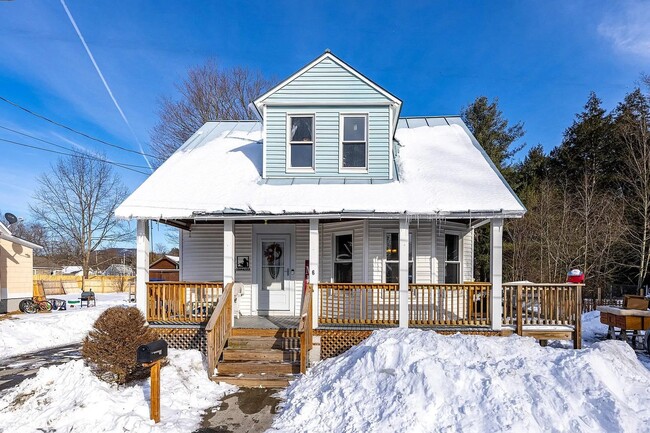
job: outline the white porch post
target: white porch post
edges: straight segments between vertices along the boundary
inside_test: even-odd
[[[408,318],[409,290],[408,273],[409,251],[409,224],[405,216],[400,219],[399,236],[399,248],[398,252],[399,258],[399,327],[408,327]]]
[[[492,285],[492,311],[491,315],[492,329],[500,330],[502,326],[502,299],[503,295],[502,290],[502,252],[503,218],[491,219],[490,228],[490,281]]]
[[[223,281],[224,287],[229,283],[234,282],[235,272],[235,247],[234,224],[234,220],[224,220],[224,224],[223,228],[224,232],[223,251]]]
[[[136,304],[147,320],[147,291],[146,284],[149,280],[149,265],[150,245],[149,220],[137,220],[137,227],[136,231],[137,235],[137,258],[136,262],[137,266],[136,275]]]
[[[315,218],[310,219],[309,238],[309,283],[312,284],[313,289],[312,298],[312,324],[313,328],[318,328],[319,301],[318,290],[319,270],[319,220]]]

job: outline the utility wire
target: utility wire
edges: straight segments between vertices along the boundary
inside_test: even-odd
[[[139,148],[143,155],[143,157],[149,168],[152,172],[154,170],[146,156],[144,156],[144,150],[136,134],[120,106],[103,74],[81,32],[64,0],[60,0],[63,7],[82,44],[93,65],[116,108],[129,129]]]
[[[34,116],[60,127],[84,137],[97,142],[128,152],[143,156],[155,158],[154,156],[146,153],[137,151],[123,147],[92,136],[83,132],[77,130],[33,111],[25,107],[2,96],[0,96],[0,100],[9,104]]]
[[[65,150],[83,155],[83,153],[78,151],[56,143],[25,133],[11,128],[0,125],[0,129],[2,129],[27,137]],[[145,166],[131,164],[120,162],[116,162],[116,164],[120,164],[122,166],[126,166],[136,168],[149,169]],[[108,162],[114,162],[107,159],[105,160]]]
[[[12,144],[24,147],[62,155],[69,156],[78,157],[102,162],[106,163],[128,170],[148,176],[150,173],[143,172],[116,162],[109,161],[105,159],[100,158],[89,155],[86,155],[78,153],[68,153],[45,148],[2,138],[0,138],[0,141],[6,142]]]

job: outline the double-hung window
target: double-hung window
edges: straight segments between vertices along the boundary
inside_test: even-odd
[[[399,283],[399,236],[398,232],[385,232],[385,283]],[[413,235],[409,232],[408,270],[408,282],[413,283],[414,270],[413,251]]]
[[[341,121],[342,125],[341,130],[340,166],[343,171],[363,171],[367,170],[367,154],[368,150],[367,129],[367,115],[341,115]]]
[[[297,171],[312,171],[314,168],[314,115],[296,115],[289,117],[288,136],[289,134],[288,151],[288,161],[287,168]]]
[[[460,273],[461,268],[460,255],[460,240],[459,235],[453,234],[445,234],[445,276],[444,281],[448,284],[456,284],[460,283],[461,276]]]
[[[353,237],[351,233],[344,234],[339,234],[334,236],[334,269],[333,282],[338,283],[352,283],[353,275]]]

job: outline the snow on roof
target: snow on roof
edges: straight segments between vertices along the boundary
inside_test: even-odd
[[[0,239],[4,239],[17,244],[33,249],[43,249],[43,247],[37,244],[28,241],[18,237],[14,236],[8,228],[4,224],[0,222]]]
[[[255,121],[207,122],[134,192],[117,208],[116,215],[122,218],[155,219],[179,219],[228,214],[269,215],[334,214],[404,214],[416,216],[443,216],[482,215],[521,216],[526,210],[459,118],[450,118],[436,125],[397,129],[395,136],[400,145],[396,158],[399,181],[359,183],[352,181],[321,179],[272,183],[262,179],[262,125]]]

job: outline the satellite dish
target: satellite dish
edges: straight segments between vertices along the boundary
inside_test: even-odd
[[[5,218],[9,224],[10,225],[15,224],[18,220],[18,219],[14,214],[10,213],[5,213],[4,218],[5,216]]]

